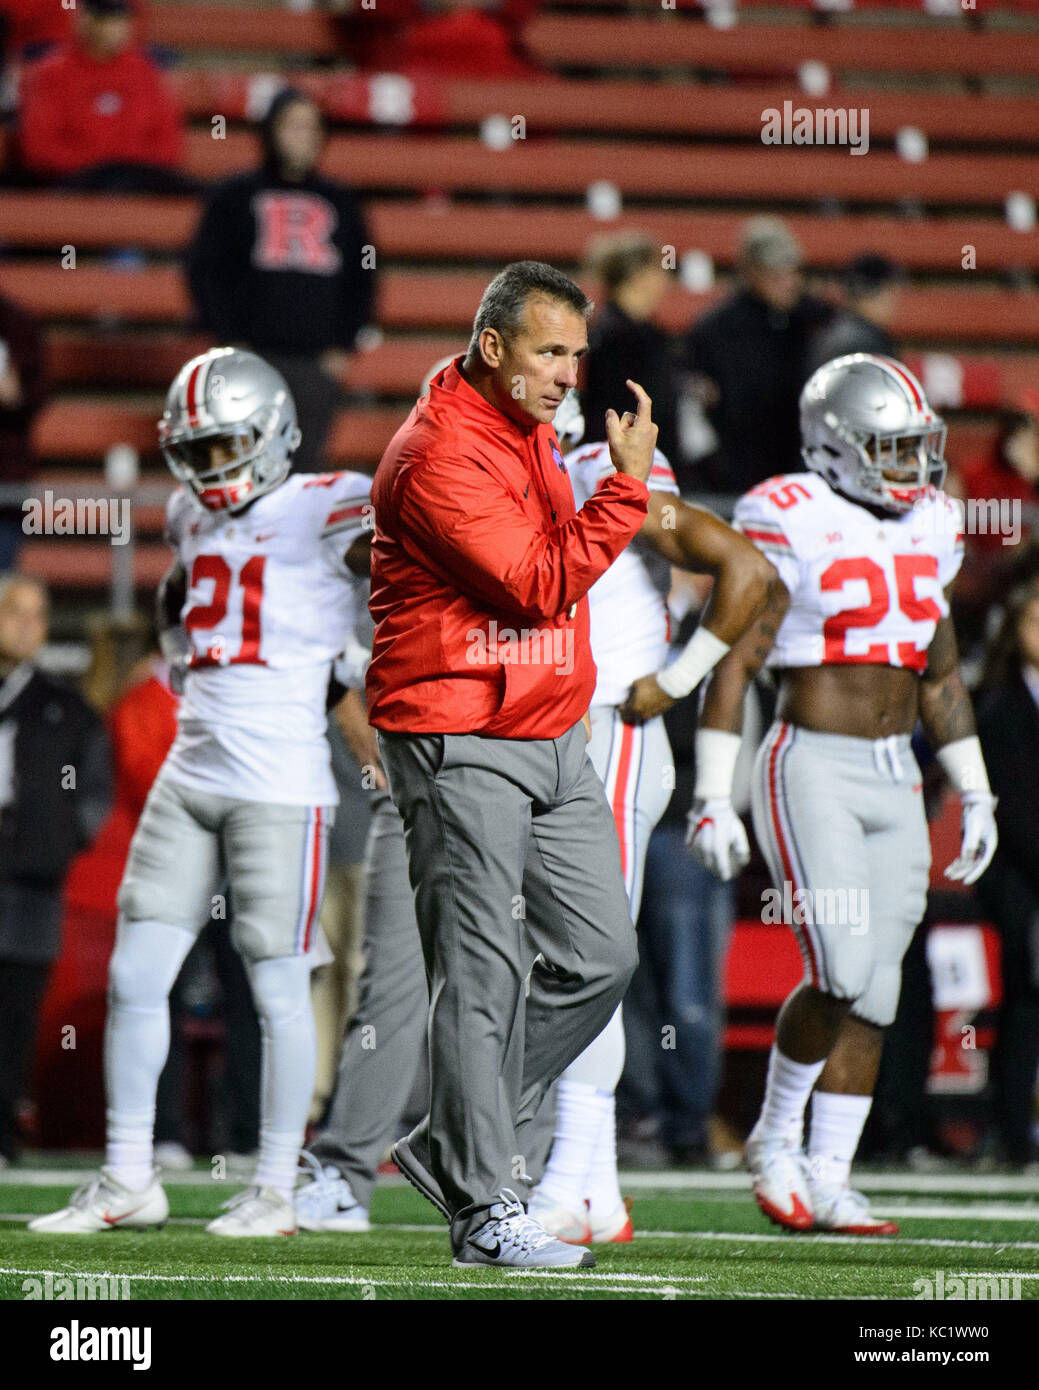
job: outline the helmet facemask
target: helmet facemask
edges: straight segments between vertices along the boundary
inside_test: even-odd
[[[207,511],[237,512],[260,495],[278,485],[288,474],[290,466],[288,458],[280,459],[267,452],[279,424],[279,412],[275,404],[258,409],[249,419],[233,429],[219,428],[203,434],[172,429],[164,419],[159,426],[160,447],[173,475],[189,488],[200,505]]]
[[[823,450],[837,456],[851,449],[857,457],[859,465],[854,490],[860,500],[867,501],[895,513],[905,513],[925,496],[929,488],[941,489],[948,469],[944,454],[947,429],[943,423],[932,428],[906,429],[893,433],[863,433],[846,428],[836,415],[828,412],[825,423],[845,449]],[[844,476],[838,485],[847,489],[849,481]],[[825,463],[819,471],[826,472]]]

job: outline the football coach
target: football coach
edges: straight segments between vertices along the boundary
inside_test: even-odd
[[[587,349],[587,318],[592,306],[575,282],[549,265],[528,261],[511,264],[491,281],[481,300],[467,352],[439,373],[388,446],[375,475],[370,609],[376,628],[365,693],[393,799],[404,821],[409,868],[430,988],[430,1114],[393,1152],[401,1171],[450,1219],[455,1263],[521,1267],[593,1264],[590,1251],[554,1240],[524,1212],[529,1191],[521,1136],[550,1084],[603,1028],[623,995],[637,962],[635,931],[627,907],[616,832],[602,785],[586,754],[586,714],[595,684],[586,593],[636,534],[647,514],[648,479],[657,432],[647,394],[632,381],[638,412],[605,415],[613,472],[579,513],[551,423]]]

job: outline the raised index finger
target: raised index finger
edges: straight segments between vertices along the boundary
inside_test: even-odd
[[[637,416],[641,419],[648,418],[651,413],[652,401],[644,389],[637,383],[630,379],[626,379],[626,384],[638,400]]]

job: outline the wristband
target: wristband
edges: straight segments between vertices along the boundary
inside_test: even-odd
[[[979,740],[976,735],[957,740],[938,749],[936,756],[954,789],[963,797],[975,794],[992,795]]]
[[[710,728],[698,728],[695,735],[696,778],[694,796],[697,800],[731,799],[735,769],[742,740],[740,735]]]
[[[656,675],[658,685],[673,699],[680,699],[689,694],[704,677],[730,650],[730,645],[722,641],[702,625],[696,631],[677,659]]]

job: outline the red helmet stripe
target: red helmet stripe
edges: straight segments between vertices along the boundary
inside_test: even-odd
[[[882,357],[881,360],[887,364],[904,383],[908,386],[914,402],[917,409],[923,409],[924,402],[916,383],[912,376],[895,360],[887,357]]]
[[[187,383],[186,392],[186,406],[189,426],[193,428],[198,426],[198,403],[197,386],[198,378],[205,362],[200,360],[192,370]]]

